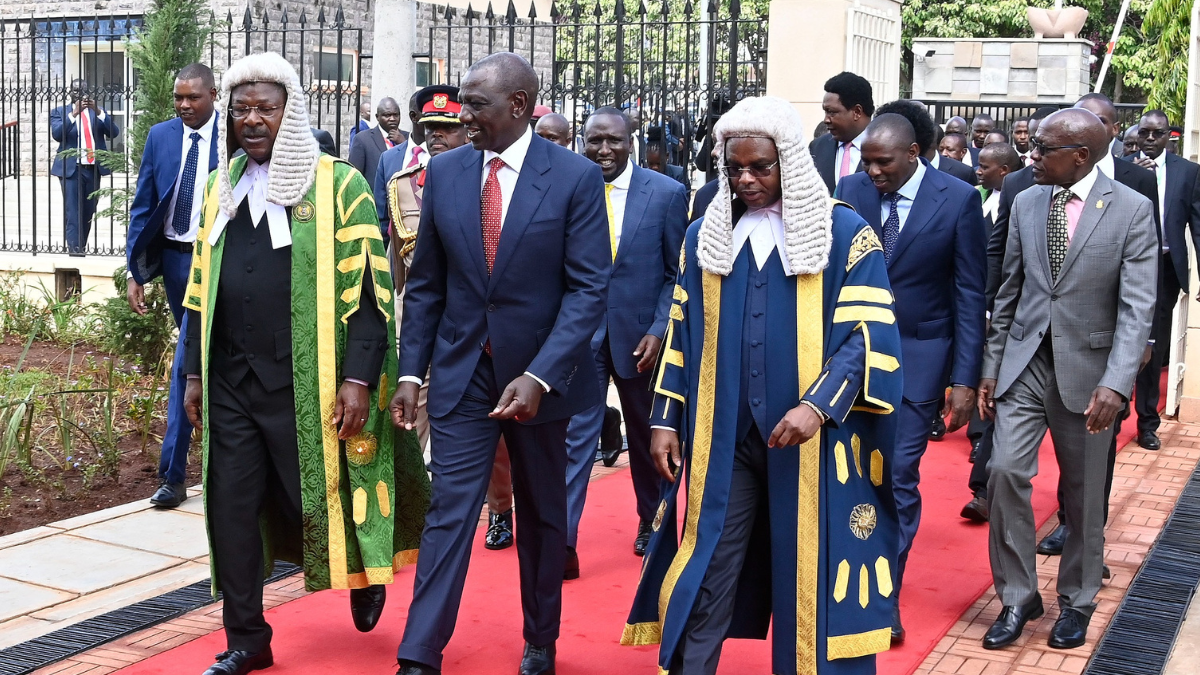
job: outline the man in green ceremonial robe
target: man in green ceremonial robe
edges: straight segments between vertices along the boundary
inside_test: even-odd
[[[876,653],[889,649],[898,529],[890,478],[896,407],[901,399],[900,344],[884,258],[877,233],[848,206],[831,201],[806,148],[801,119],[790,104],[776,97],[741,100],[715,127],[721,174],[720,193],[687,233],[661,365],[655,380],[652,457],[673,486],[660,506],[623,644],[660,644],[660,674],[715,674],[724,638],[764,638],[772,626],[772,672],[778,675],[874,674]],[[681,538],[677,535],[676,492],[679,474],[688,476]]]
[[[229,647],[205,675],[239,675],[272,665],[271,630],[262,613],[262,580],[276,558],[302,564],[307,590],[349,589],[355,627],[368,632],[378,621],[395,568],[415,561],[430,489],[414,433],[393,429],[385,409],[395,387],[386,374],[396,372],[395,331],[390,274],[370,187],[353,166],[321,153],[309,129],[306,101],[295,69],[276,53],[251,55],[233,64],[223,76],[217,171],[210,174],[185,302],[189,312],[185,357],[185,407],[193,424],[203,431],[205,509],[214,589],[224,594],[223,620]]]

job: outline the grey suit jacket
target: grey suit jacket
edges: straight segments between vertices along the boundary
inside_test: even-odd
[[[1053,187],[1036,185],[1020,193],[1014,202],[1000,285],[993,310],[991,329],[985,349],[982,377],[998,379],[995,396],[1002,397],[1030,362],[1048,331],[1052,331],[1054,362],[1058,390],[1067,409],[1083,414],[1097,385],[1129,397],[1151,327],[1157,290],[1158,245],[1150,200],[1100,173],[1086,201],[1057,280],[1052,282],[1047,247],[1046,225]]]

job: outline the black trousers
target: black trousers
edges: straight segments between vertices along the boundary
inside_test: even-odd
[[[283,522],[298,549],[302,538],[301,494],[294,396],[291,386],[268,393],[251,370],[237,383],[230,383],[219,373],[210,373],[208,411],[210,439],[206,490],[217,583],[224,596],[223,619],[229,650],[261,651],[270,644],[272,632],[263,615],[264,562],[259,516],[268,508],[275,522]]]
[[[1160,394],[1161,369],[1169,363],[1172,316],[1181,290],[1175,270],[1169,254],[1162,254],[1159,266],[1159,286],[1155,320],[1154,347],[1150,361],[1138,374],[1135,381],[1135,406],[1137,414],[1137,426],[1139,434],[1157,431],[1161,421],[1158,410]]]
[[[511,462],[525,640],[536,646],[548,646],[559,638],[563,574],[566,558],[566,435],[568,419],[525,425],[512,420],[496,420],[489,417],[506,383],[497,383],[491,358],[482,353],[461,401],[447,416],[430,418],[432,498],[420,544],[413,595],[398,658],[441,669],[442,653],[454,630],[478,520],[492,471],[499,436],[505,439]]]
[[[750,430],[736,449],[726,515],[720,539],[715,548],[690,615],[685,625],[683,638],[671,666],[670,675],[715,675],[725,637],[732,621],[738,582],[760,509],[768,509],[768,449],[756,425],[752,424]]]

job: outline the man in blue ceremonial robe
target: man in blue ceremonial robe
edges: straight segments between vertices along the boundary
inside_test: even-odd
[[[717,197],[687,233],[661,365],[654,382],[652,457],[673,486],[660,506],[623,644],[660,644],[659,672],[678,675],[715,674],[724,638],[764,638],[773,624],[772,672],[778,675],[874,674],[876,653],[889,649],[894,598],[897,527],[890,466],[896,429],[894,412],[902,397],[899,336],[880,242],[872,229],[849,207],[831,202],[802,138],[804,126],[790,103],[764,96],[742,101],[715,126],[722,179]],[[681,538],[677,535],[677,476],[687,472],[687,498]]]

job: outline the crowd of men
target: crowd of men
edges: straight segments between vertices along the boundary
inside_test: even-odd
[[[874,673],[875,654],[905,640],[898,599],[921,518],[920,467],[928,443],[966,426],[973,465],[963,518],[990,523],[989,556],[1003,611],[982,641],[987,650],[1009,646],[1043,610],[1033,554],[1062,554],[1052,648],[1082,646],[1105,568],[1103,531],[1121,420],[1136,411],[1140,446],[1158,450],[1158,394],[1175,304],[1188,287],[1187,236],[1200,245],[1200,168],[1175,153],[1167,115],[1149,110],[1131,130],[1119,129],[1115,105],[1101,94],[999,123],[987,114],[936,123],[923,103],[900,99],[876,107],[868,80],[845,72],[825,83],[823,134],[809,139],[793,106],[768,96],[713,107],[703,145],[719,175],[695,191],[681,159],[687,129],[643,128],[628,108],[597,107],[580,126],[537,102],[539,78],[521,56],[500,52],[475,62],[459,85],[426,86],[407,99],[408,132],[393,97],[363,108],[344,163],[319,146],[295,69],[273,53],[248,56],[223,73],[220,92],[208,66],[188,65],[175,80],[176,118],[153,127],[145,145],[129,231],[129,304],[144,314],[144,285],[161,275],[179,331],[156,506],[180,505],[192,427],[202,430],[207,524],[229,646],[206,675],[239,675],[272,665],[271,628],[263,618],[261,580],[272,557],[302,563],[308,589],[349,588],[352,619],[362,632],[376,627],[396,568],[416,562],[415,588],[397,658],[403,675],[438,673],[457,618],[480,504],[488,505],[487,549],[518,548],[525,643],[520,674],[554,673],[564,581],[580,577],[579,527],[597,447],[609,461],[627,439],[637,528],[631,549],[645,561],[622,644],[659,644],[663,672],[715,674],[724,638],[772,636],[773,673]],[[1030,497],[1041,441],[1049,430],[1060,469],[1058,529],[1038,544]],[[82,98],[60,116],[85,138],[98,134],[106,119]],[[620,414],[604,404],[610,381],[620,401]],[[86,145],[73,170],[87,183]]]

